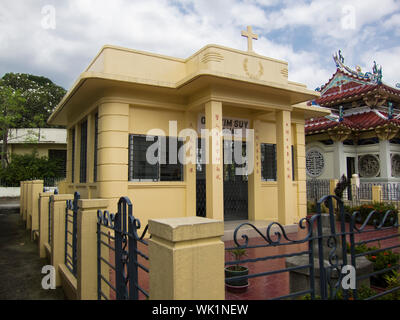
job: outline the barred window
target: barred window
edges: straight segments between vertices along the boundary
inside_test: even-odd
[[[277,171],[276,148],[276,144],[261,144],[261,176],[263,181],[276,181],[277,179]]]
[[[94,122],[95,126],[94,146],[94,160],[93,175],[93,179],[95,183],[97,180],[97,172],[98,154],[98,113],[96,113]]]
[[[86,175],[87,169],[87,120],[81,124],[81,135],[80,156],[80,183],[85,183],[87,180],[87,173]]]
[[[178,152],[183,145],[183,141],[172,137],[163,137],[153,136],[148,142],[145,135],[130,135],[129,142],[129,181],[183,181],[183,166],[179,161]],[[154,148],[155,163],[150,163],[146,158],[146,153],[150,147]],[[172,145],[176,142],[176,158],[174,154],[170,156],[170,145]]]
[[[176,138],[170,137],[163,137],[160,139],[165,139],[165,148],[161,148],[161,156],[165,161],[161,162],[160,167],[160,181],[183,181],[183,165],[180,163],[178,155],[180,149],[183,145],[183,141]],[[170,146],[175,144],[176,155],[174,154],[170,154]]]
[[[72,143],[71,162],[72,160],[71,167],[71,176],[72,174],[71,182],[74,183],[75,169],[75,127],[71,129],[71,137]]]

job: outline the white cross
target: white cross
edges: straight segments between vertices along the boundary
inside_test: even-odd
[[[251,26],[247,26],[247,31],[242,31],[241,35],[244,37],[247,37],[248,47],[248,51],[250,52],[254,52],[253,50],[253,46],[252,41],[253,39],[258,40],[258,35],[254,34],[253,34]]]

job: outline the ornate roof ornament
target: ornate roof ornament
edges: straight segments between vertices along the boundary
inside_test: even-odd
[[[339,122],[342,122],[344,118],[343,110],[343,106],[340,106],[339,109]]]
[[[363,73],[360,66],[357,66],[355,71],[344,64],[344,58],[342,54],[341,50],[340,50],[332,56],[336,64],[336,67],[342,71],[346,72],[354,76],[363,80],[368,81],[374,84],[381,84],[382,82],[382,66],[378,67],[375,60],[373,66],[372,73],[370,72]]]
[[[388,102],[388,117],[389,121],[391,119],[393,119],[393,104],[392,102]]]

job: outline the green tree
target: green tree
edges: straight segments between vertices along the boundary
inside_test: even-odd
[[[44,77],[27,74],[13,73],[6,73],[0,81],[0,135],[3,142],[1,151],[2,157],[2,167],[5,168],[8,164],[7,151],[9,128],[41,128],[52,127],[47,124],[47,120],[58,104],[66,93],[65,89],[55,84],[49,79]]]
[[[25,100],[25,110],[15,127],[22,128],[39,128],[51,127],[47,124],[47,120],[66,93],[65,89],[55,84],[49,79],[45,77],[37,76],[28,74],[12,73],[6,73],[2,79],[6,85],[20,91]]]
[[[4,81],[0,80],[0,123],[2,142],[3,140],[1,151],[1,165],[3,169],[8,165],[7,148],[8,136],[9,128],[15,127],[20,120],[25,111],[25,99],[20,91],[16,90],[9,86],[4,83]]]

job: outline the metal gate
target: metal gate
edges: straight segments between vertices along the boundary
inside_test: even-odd
[[[146,226],[141,236],[138,235],[138,231],[141,227],[140,221],[133,216],[132,209],[132,204],[129,198],[123,196],[118,203],[118,212],[115,214],[111,214],[107,211],[98,211],[97,233],[98,279],[98,300],[109,300],[114,298],[118,300],[139,300],[140,291],[145,297],[149,296],[147,291],[143,287],[139,285],[139,276],[140,270],[148,274],[149,270],[144,264],[139,261],[139,257],[145,261],[148,261],[148,256],[145,252],[148,243],[144,239],[149,226]]]
[[[393,249],[400,250],[398,212],[389,210],[383,214],[373,210],[366,216],[361,216],[360,212],[345,212],[343,203],[337,196],[331,195],[322,197],[317,203],[317,213],[310,218],[302,218],[299,223],[299,232],[295,238],[288,235],[281,224],[274,222],[268,225],[266,232],[262,232],[253,225],[248,223],[243,223],[235,229],[233,239],[234,245],[226,248],[227,256],[232,256],[233,260],[225,262],[226,282],[228,287],[238,283],[243,286],[249,285],[249,279],[270,276],[278,277],[289,273],[290,288],[287,292],[283,290],[281,295],[275,296],[271,299],[305,298],[310,299],[343,299],[347,300],[360,299],[377,299],[400,290],[400,286],[392,287],[382,291],[366,291],[361,294],[359,284],[366,280],[371,281],[377,276],[390,274],[391,270],[400,270],[399,258],[400,253],[392,253]],[[394,254],[398,257],[382,268],[378,268],[373,263],[373,271],[371,263],[379,254],[390,256]],[[347,276],[351,266],[355,271],[356,288],[350,288],[343,285],[344,276]],[[321,214],[321,208],[322,203],[329,209],[329,214]],[[248,268],[247,274],[233,275],[232,270],[243,271]],[[362,259],[371,265],[361,270]],[[258,237],[250,239],[249,232],[258,234]],[[247,251],[252,253],[250,257],[243,259]],[[377,242],[380,247],[367,247]],[[260,280],[252,284],[264,283]],[[282,281],[273,288],[281,286]],[[267,292],[266,288],[262,288],[262,292]],[[265,252],[274,253],[266,256]],[[261,300],[266,297],[256,297]],[[258,256],[256,252],[263,253]]]
[[[238,163],[234,156],[236,144],[234,141],[224,140],[224,181],[223,185],[224,189],[224,221],[241,220],[248,220],[248,175],[239,175],[236,169],[240,169],[244,165]],[[242,149],[242,156],[246,156],[246,143],[242,142],[240,145]],[[225,161],[228,153],[232,155],[229,161]]]

